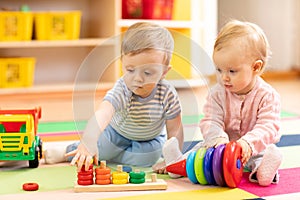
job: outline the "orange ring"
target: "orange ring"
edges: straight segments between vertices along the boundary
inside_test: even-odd
[[[102,174],[104,175],[100,174],[96,174],[95,178],[98,180],[103,180],[110,179],[111,178],[111,174]]]
[[[29,191],[35,191],[39,189],[39,185],[36,183],[24,183],[22,187],[24,189],[22,190]]]
[[[110,168],[96,168],[95,170],[96,174],[101,175],[111,174],[109,173],[111,172]]]
[[[106,185],[111,183],[111,180],[109,179],[104,180],[96,179],[95,184],[100,185]]]

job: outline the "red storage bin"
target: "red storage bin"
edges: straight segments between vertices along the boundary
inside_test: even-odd
[[[165,19],[167,20],[172,19],[173,0],[122,0],[122,18],[125,19]]]

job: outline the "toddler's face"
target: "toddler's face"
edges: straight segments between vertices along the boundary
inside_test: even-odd
[[[253,66],[254,66],[257,61],[250,56],[247,56],[247,52],[238,45],[231,45],[220,50],[214,53],[213,58],[216,68],[218,81],[228,90],[239,95],[242,94],[247,94],[253,87],[255,83],[255,78],[257,74]]]
[[[127,86],[133,93],[144,98],[150,95],[153,90],[158,82],[162,79],[169,69],[168,66],[163,65],[165,56],[164,52],[159,51],[155,50],[149,50],[133,55],[128,54],[122,57],[122,67],[124,74],[124,79]]]

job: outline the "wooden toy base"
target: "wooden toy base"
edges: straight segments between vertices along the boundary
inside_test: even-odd
[[[75,182],[74,191],[77,192],[104,192],[123,191],[129,191],[156,190],[166,190],[167,188],[167,184],[164,180],[160,179],[157,179],[156,182],[152,182],[151,179],[147,179],[145,183],[139,184],[134,184],[130,183],[126,184],[118,184],[100,185],[96,185],[98,184],[83,186],[85,185],[79,185],[76,183]]]

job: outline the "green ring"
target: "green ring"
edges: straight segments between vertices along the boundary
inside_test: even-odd
[[[145,178],[130,178],[129,181],[130,183],[137,184],[145,183]]]
[[[130,178],[136,179],[140,179],[145,178],[145,172],[144,171],[136,172],[131,171],[129,174]]]
[[[195,159],[194,165],[195,173],[197,179],[200,184],[204,185],[208,184],[208,183],[205,177],[204,172],[204,157],[206,153],[206,148],[203,148],[203,147],[199,149],[196,154]]]

